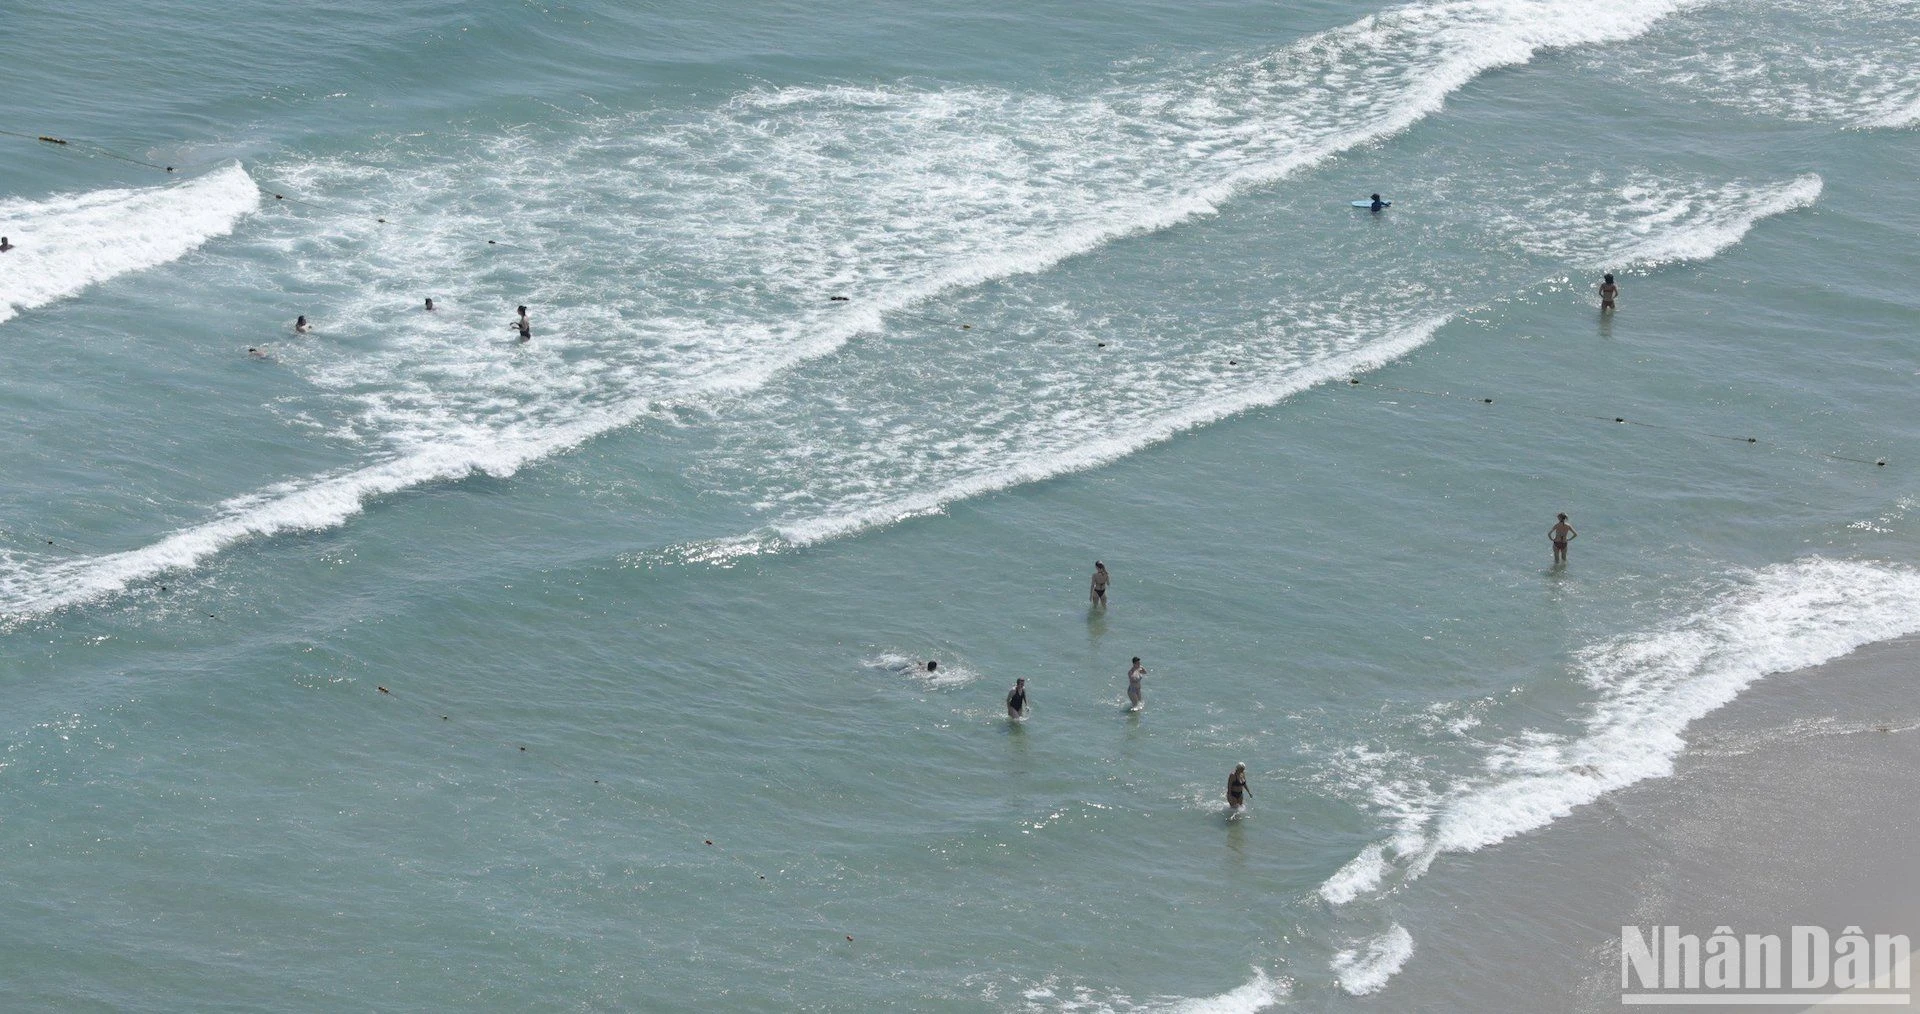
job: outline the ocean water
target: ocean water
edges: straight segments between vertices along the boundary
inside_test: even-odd
[[[0,703],[0,1005],[10,1009],[1336,1011],[1421,958],[1399,906],[1447,895],[1450,858],[1535,831],[1615,789],[1668,773],[1689,725],[1758,680],[1920,628],[1918,349],[1920,5],[1908,0],[1317,3],[883,4],[212,4],[14,2],[0,14],[0,297]],[[1550,570],[1545,533],[1559,510],[1580,530],[1566,570]],[[1224,776],[1244,760],[1255,794],[1245,819],[1225,820]],[[1090,614],[1084,586],[1095,558],[1114,572],[1110,609]],[[1017,676],[1031,683],[1030,718],[1010,726],[1000,698]],[[1123,712],[1128,659],[1148,665],[1145,711]],[[1620,275],[1620,312],[1600,317],[1593,291],[1603,270]],[[1377,190],[1395,202],[1378,216],[1346,204]],[[535,337],[520,345],[507,322],[526,303]]]

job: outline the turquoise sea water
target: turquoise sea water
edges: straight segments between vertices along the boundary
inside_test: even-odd
[[[1546,2],[1026,5],[188,4],[110,0],[0,7],[0,256],[0,703],[0,1004],[10,1009],[1336,1010],[1421,958],[1396,906],[1448,892],[1449,857],[1528,833],[1617,787],[1666,773],[1686,725],[1757,679],[1920,628],[1914,158],[1920,101],[1914,2]],[[1580,531],[1567,570],[1549,571],[1545,531],[1563,509]],[[1224,820],[1224,777],[1244,760],[1256,795],[1245,820]],[[1031,681],[1031,718],[1009,726],[999,702],[1016,676]],[[1131,656],[1149,666],[1144,712],[1122,712]],[[1592,287],[1611,269],[1624,287],[1618,315],[1599,317]],[[1109,610],[1086,609],[1092,560],[1114,571]],[[1377,190],[1395,202],[1379,217],[1346,205]],[[507,327],[521,302],[535,321],[526,346]],[[937,680],[898,671],[933,657]]]

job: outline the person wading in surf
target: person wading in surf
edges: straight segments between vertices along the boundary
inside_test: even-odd
[[[1619,288],[1615,281],[1613,273],[1603,274],[1603,281],[1599,287],[1599,292],[1601,300],[1600,309],[1604,311],[1612,311],[1616,309],[1616,299],[1619,293]]]
[[[1246,764],[1238,763],[1230,774],[1227,783],[1227,802],[1230,808],[1236,810],[1244,807],[1246,799],[1250,798],[1251,794],[1246,775]]]
[[[1553,561],[1556,566],[1564,566],[1567,562],[1568,543],[1577,537],[1577,533],[1567,521],[1567,516],[1564,512],[1557,515],[1558,520],[1548,533],[1553,549]]]
[[[1110,575],[1102,562],[1096,561],[1091,581],[1090,596],[1090,605],[1103,609],[1107,606],[1106,593],[1110,579]]]
[[[1148,671],[1137,656],[1132,658],[1132,664],[1127,676],[1128,681],[1127,694],[1131,706],[1130,710],[1138,711],[1144,708],[1142,682]]]
[[[1027,696],[1024,678],[1018,678],[1015,685],[1010,691],[1006,699],[1007,714],[1009,718],[1017,721],[1023,719]]]

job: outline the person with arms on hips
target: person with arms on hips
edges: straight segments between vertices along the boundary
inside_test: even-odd
[[[1142,682],[1148,671],[1137,656],[1132,658],[1132,664],[1127,676],[1128,681],[1127,694],[1131,711],[1140,711],[1144,708]]]
[[[1090,605],[1104,609],[1107,604],[1107,590],[1110,579],[1110,575],[1102,562],[1096,561],[1091,581],[1090,594]]]
[[[1006,702],[1007,716],[1011,719],[1017,721],[1023,720],[1026,706],[1027,695],[1024,678],[1018,678],[1014,686],[1007,695]]]
[[[1251,794],[1246,775],[1246,766],[1243,762],[1237,764],[1229,776],[1227,784],[1227,802],[1230,809],[1234,811],[1242,810]]]
[[[1577,533],[1567,520],[1566,513],[1559,513],[1557,522],[1548,533],[1553,549],[1553,561],[1556,566],[1564,566],[1567,562],[1568,543],[1577,537]]]

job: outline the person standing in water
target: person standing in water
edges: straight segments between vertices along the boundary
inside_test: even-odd
[[[1616,299],[1619,293],[1619,289],[1612,273],[1603,274],[1603,281],[1599,287],[1599,292],[1601,300],[1600,308],[1603,312],[1616,310]]]
[[[1027,696],[1024,678],[1018,678],[1014,686],[1007,695],[1006,702],[1007,714],[1010,720],[1018,721],[1023,720]]]
[[[1138,656],[1132,658],[1132,664],[1127,676],[1128,681],[1127,694],[1131,706],[1129,710],[1136,711],[1142,710],[1144,706],[1142,682],[1148,670],[1142,664]]]
[[[1230,809],[1236,811],[1243,809],[1246,801],[1251,795],[1246,776],[1246,766],[1243,762],[1236,764],[1227,781],[1227,802]]]
[[[15,245],[10,243],[8,237],[4,236],[0,236],[0,252],[7,252],[14,248]]]
[[[1568,515],[1561,513],[1557,515],[1557,522],[1548,533],[1553,549],[1553,561],[1555,566],[1564,566],[1567,562],[1568,543],[1577,537],[1577,533],[1567,520]]]
[[[1110,579],[1110,575],[1102,562],[1096,561],[1091,581],[1090,602],[1092,606],[1104,609],[1107,605],[1106,594]]]
[[[520,342],[530,341],[531,333],[530,319],[528,315],[528,307],[524,305],[517,306],[518,318],[509,325],[518,329]]]
[[[432,297],[426,297],[425,302],[424,309],[430,312],[436,309],[434,301]]]
[[[305,334],[311,332],[311,325],[304,315],[299,315],[296,320],[293,329],[297,334]]]

